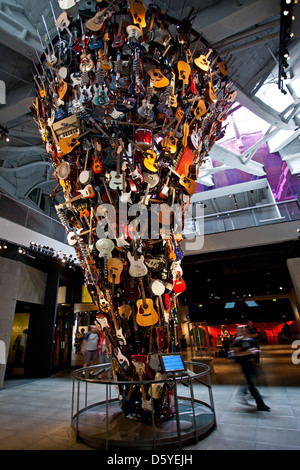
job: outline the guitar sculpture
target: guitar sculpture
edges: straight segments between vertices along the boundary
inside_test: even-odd
[[[196,182],[198,171],[207,154],[224,129],[223,122],[236,98],[236,93],[231,88],[229,64],[195,31],[187,18],[174,20],[168,13],[150,2],[113,0],[57,0],[62,11],[56,19],[52,8],[58,37],[50,41],[40,60],[41,67],[34,79],[37,94],[30,108],[53,169],[53,197],[61,187],[64,200],[55,206],[59,219],[65,228],[69,245],[73,247],[90,296],[98,311],[90,315],[106,339],[112,353],[112,372],[115,380],[129,381],[120,393],[120,407],[146,422],[154,420],[167,419],[175,414],[172,404],[173,390],[168,381],[159,387],[151,387],[151,381],[160,376],[159,353],[170,353],[177,344],[177,327],[178,296],[187,289],[180,264],[184,254],[180,245],[184,214],[193,194],[201,189]],[[144,381],[140,386],[130,384],[140,380]]]

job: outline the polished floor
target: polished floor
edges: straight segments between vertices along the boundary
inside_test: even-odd
[[[271,412],[258,412],[250,399],[248,405],[242,405],[236,401],[236,394],[242,382],[238,366],[231,361],[223,358],[214,358],[214,372],[211,376],[213,395],[216,413],[217,427],[209,436],[197,443],[185,447],[183,451],[196,450],[300,450],[300,364],[292,363],[292,355],[296,351],[289,345],[271,345],[263,347],[258,379],[258,386],[266,402],[271,408]],[[89,446],[76,441],[71,425],[72,379],[69,373],[62,373],[50,378],[31,380],[8,380],[0,391],[0,450],[92,450]],[[104,385],[98,385],[97,398],[104,397]],[[184,353],[188,357],[188,350]],[[300,353],[296,358],[300,359]]]

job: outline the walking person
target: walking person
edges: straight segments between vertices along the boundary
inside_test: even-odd
[[[246,328],[247,330],[247,335],[252,338],[253,338],[254,342],[254,346],[258,351],[256,355],[255,356],[255,364],[259,366],[260,360],[259,341],[259,336],[257,328],[254,326],[251,320],[248,320]]]
[[[84,336],[83,338],[81,351],[82,351],[84,358],[84,367],[88,367],[89,364],[92,365],[99,362],[99,350],[98,346],[100,341],[100,338],[95,325],[91,325],[88,332]]]
[[[242,403],[247,404],[247,396],[248,390],[256,402],[257,410],[262,411],[270,411],[270,407],[265,404],[261,395],[255,384],[257,374],[257,370],[255,364],[255,355],[259,351],[255,347],[253,338],[249,337],[247,333],[246,326],[237,326],[237,335],[232,344],[235,361],[240,364],[241,369],[247,383],[247,386],[243,387],[238,393],[237,397],[238,401],[242,401]]]

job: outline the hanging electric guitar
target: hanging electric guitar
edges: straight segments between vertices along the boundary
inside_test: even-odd
[[[124,15],[123,17],[122,15],[119,23],[118,30],[116,34],[114,34],[114,39],[112,43],[112,47],[117,48],[122,47],[125,41],[125,34],[122,34],[122,27],[124,19]]]
[[[96,174],[100,174],[103,169],[103,165],[99,157],[99,152],[101,151],[102,147],[100,141],[95,140],[94,143],[94,148],[95,156],[92,156],[93,163],[92,164],[92,169],[95,175]]]
[[[99,257],[104,259],[104,274],[105,282],[108,278],[107,261],[107,260],[111,258],[112,256],[112,252],[115,247],[114,242],[110,239],[98,239],[95,245],[96,248],[99,252]]]
[[[110,312],[112,317],[115,330],[115,332],[117,339],[118,342],[120,346],[126,345],[126,340],[123,334],[122,329],[118,324],[116,319],[113,305],[112,300],[111,301],[109,290],[106,290],[106,296],[108,301],[110,305]]]
[[[120,140],[119,138],[119,142],[121,146],[128,165],[129,169],[131,173],[132,182],[138,186],[144,183],[145,182],[145,178],[142,173],[141,173],[137,167],[135,168],[132,164],[127,153],[124,143],[121,138]]]
[[[144,263],[144,256],[142,255],[138,256],[135,252],[133,256],[129,251],[127,255],[130,265],[128,272],[129,272],[130,276],[135,277],[139,277],[144,276],[146,275],[148,271],[147,267]]]
[[[133,74],[131,78],[131,82],[128,89],[130,94],[133,96],[140,97],[144,95],[145,95],[145,90],[142,77],[141,78],[140,70],[141,66],[138,47],[136,48],[134,52],[133,67]]]

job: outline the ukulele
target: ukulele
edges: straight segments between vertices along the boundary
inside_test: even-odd
[[[150,326],[155,325],[158,321],[158,315],[153,305],[153,300],[146,297],[144,289],[143,280],[141,276],[139,279],[142,296],[142,298],[136,301],[137,310],[136,321],[138,325],[143,326]]]

